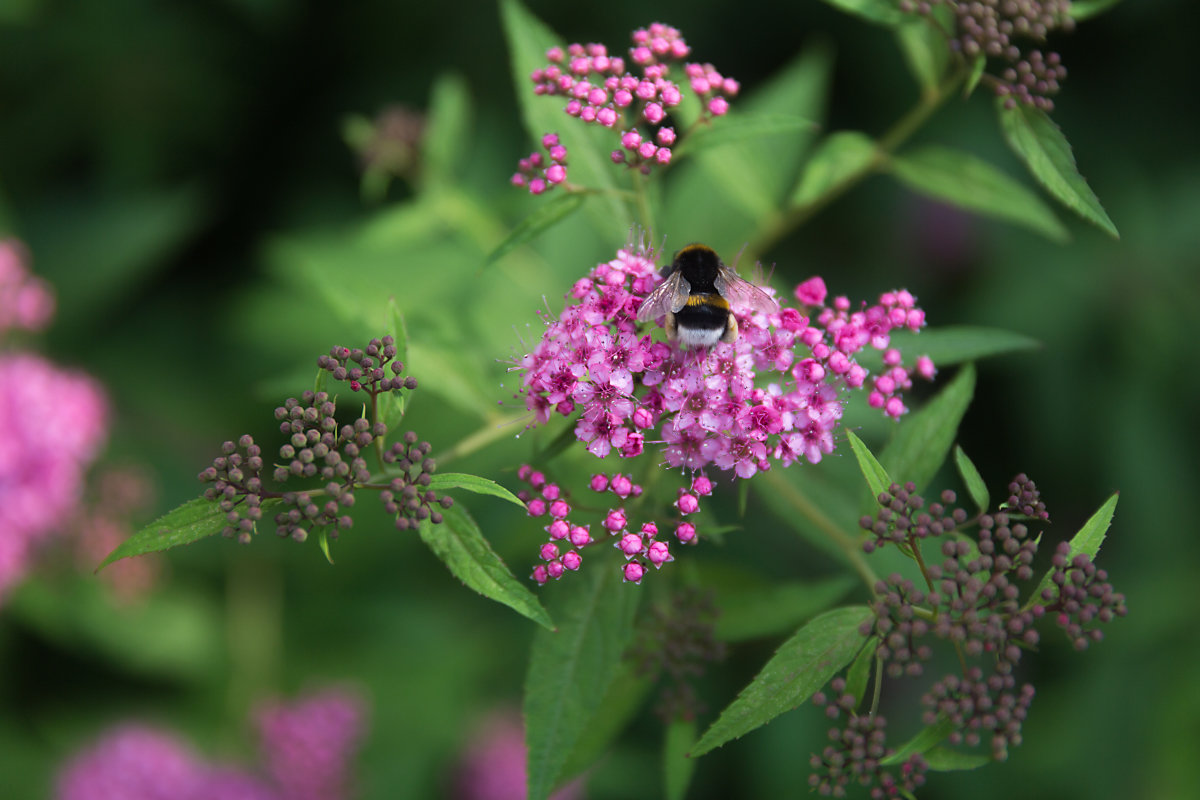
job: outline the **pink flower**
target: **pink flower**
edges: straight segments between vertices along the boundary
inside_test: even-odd
[[[169,800],[192,797],[203,779],[205,767],[189,747],[173,735],[138,725],[124,725],[108,732],[95,744],[74,756],[62,769],[57,780],[56,799],[61,800]]]
[[[351,763],[364,733],[365,708],[358,696],[339,690],[327,690],[287,704],[277,703],[266,705],[255,716],[267,773],[288,800],[334,800],[350,797]]]
[[[22,577],[29,568],[37,550],[73,512],[80,498],[86,469],[97,454],[107,434],[107,402],[97,383],[84,374],[61,370],[37,356],[26,354],[0,355],[0,418],[5,419],[5,435],[0,438],[0,594]]]
[[[453,797],[457,800],[525,800],[527,793],[526,761],[527,757],[523,724],[519,712],[500,711],[492,714],[483,720],[468,740],[457,765]],[[583,795],[583,780],[579,779],[568,784],[551,796],[551,800],[579,800]]]

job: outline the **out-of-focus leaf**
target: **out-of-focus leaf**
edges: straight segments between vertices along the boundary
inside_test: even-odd
[[[969,363],[923,408],[901,419],[891,441],[880,455],[880,462],[895,479],[902,484],[910,481],[916,484],[918,492],[932,478],[945,459],[956,437],[958,427],[972,399],[975,385],[975,368]]]
[[[674,152],[676,158],[706,149],[781,134],[795,134],[803,131],[816,129],[816,123],[798,116],[783,114],[736,115],[716,119],[710,125],[694,130]]]
[[[739,589],[718,590],[718,603],[722,614],[717,618],[714,632],[717,638],[727,641],[735,641],[776,634],[786,630],[794,630],[796,626],[842,599],[857,583],[851,576],[842,576],[821,581],[811,582],[795,581],[777,584],[759,584]]]
[[[430,548],[466,586],[495,601],[504,604],[547,629],[553,630],[553,622],[535,595],[514,577],[483,535],[476,523],[459,504],[442,511],[444,519],[440,525],[434,525],[428,519],[421,522],[419,532],[422,539]]]
[[[1025,335],[1001,329],[967,326],[947,326],[925,329],[918,333],[907,331],[894,332],[891,336],[891,345],[907,354],[927,354],[938,368],[1003,354],[1041,348],[1041,342]]]
[[[870,489],[873,498],[886,492],[894,481],[887,470],[853,431],[847,431],[848,439],[861,471]]]
[[[906,17],[899,9],[896,3],[888,0],[825,0],[825,2],[843,11],[877,24],[894,27],[904,21]]]
[[[467,144],[471,131],[471,100],[466,83],[460,75],[446,74],[438,77],[432,87],[429,106],[428,125],[421,141],[421,150],[424,170],[432,180],[451,182],[464,165],[462,154],[468,150]]]
[[[912,738],[893,753],[881,760],[881,764],[890,766],[901,763],[915,753],[924,753],[944,740],[953,731],[953,724],[949,719],[943,718],[924,728]]]
[[[204,595],[175,586],[162,588],[131,604],[115,604],[105,586],[97,580],[84,579],[65,582],[28,581],[6,601],[5,614],[21,620],[66,649],[84,648],[90,660],[102,660],[143,675],[203,680],[218,668],[223,648],[221,611]]]
[[[220,533],[228,523],[225,512],[221,510],[217,502],[203,497],[199,497],[185,503],[146,526],[120,544],[98,565],[97,570],[119,559],[162,551]],[[261,502],[264,519],[269,518],[268,511],[281,502],[278,498],[267,498]]]
[[[733,739],[740,737],[801,704],[851,661],[863,646],[864,638],[859,632],[859,626],[872,615],[867,607],[856,606],[834,609],[812,620],[781,646],[756,677],[722,713],[691,751],[693,757],[701,755]]]
[[[956,465],[971,498],[978,510],[985,511],[989,508],[990,498],[986,485],[974,464],[968,457],[961,446],[955,446],[955,457]]]
[[[428,488],[439,493],[452,489],[461,489],[479,494],[494,496],[503,499],[516,505],[524,510],[526,506],[513,494],[509,490],[497,483],[489,479],[474,475],[462,473],[438,473],[431,476],[431,481]]]
[[[1003,99],[999,99],[997,105],[1002,130],[1010,147],[1026,165],[1035,179],[1061,203],[1115,238],[1119,238],[1119,232],[1085,179],[1078,171],[1072,149],[1062,131],[1044,111],[1018,103],[1013,109],[1005,108]]]
[[[29,219],[28,242],[33,251],[36,271],[56,286],[58,326],[73,325],[103,314],[108,306],[128,297],[135,288],[168,263],[168,257],[185,243],[208,216],[207,200],[199,188],[189,186],[112,199],[84,197],[52,205],[48,216]]]
[[[894,157],[889,164],[890,171],[903,183],[919,193],[962,208],[1024,226],[1055,241],[1066,241],[1068,232],[1051,210],[1034,192],[988,163],[971,154],[944,147],[929,145]]]
[[[848,670],[846,677],[846,692],[855,698],[856,704],[862,701],[870,674],[871,665],[875,661],[878,642],[876,636],[868,639]]]
[[[944,35],[932,24],[923,18],[915,18],[896,27],[895,34],[901,50],[912,74],[923,91],[930,92],[937,88],[945,74],[949,58],[949,49]]]
[[[544,800],[555,787],[569,754],[576,746],[605,696],[611,681],[622,672],[617,668],[632,635],[634,618],[640,596],[637,587],[622,584],[617,569],[593,569],[589,574],[577,576],[566,586],[557,631],[539,630],[535,635],[525,686],[524,711],[528,752],[528,797],[532,800]]]
[[[688,756],[688,752],[695,740],[697,727],[694,719],[675,719],[666,726],[663,752],[664,760],[664,797],[668,800],[684,800],[695,769],[696,761]]]
[[[1068,560],[1079,554],[1084,554],[1094,559],[1096,557],[1109,528],[1119,499],[1119,493],[1114,493],[1089,519],[1070,541]],[[1031,602],[1042,603],[1042,592],[1052,586],[1053,567],[1044,576],[1030,597]]]
[[[860,173],[870,168],[876,157],[875,141],[865,134],[857,131],[839,131],[830,134],[817,146],[816,150],[805,166],[792,198],[792,204],[806,205],[837,191],[846,183]]]
[[[938,772],[973,770],[991,763],[992,759],[989,755],[981,753],[966,753],[939,746],[935,746],[924,752],[923,756],[930,770]]]
[[[563,192],[543,203],[538,209],[512,228],[508,235],[495,247],[485,260],[485,264],[491,264],[503,257],[521,245],[533,239],[579,209],[585,203],[583,194]]]
[[[1069,13],[1071,17],[1078,21],[1085,20],[1098,15],[1109,10],[1118,4],[1122,0],[1072,0],[1069,6]]]
[[[986,56],[981,54],[975,57],[972,63],[971,70],[966,80],[964,87],[963,96],[968,97],[974,92],[981,80],[985,70],[987,61]]]

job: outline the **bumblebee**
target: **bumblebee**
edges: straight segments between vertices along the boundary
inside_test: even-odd
[[[732,343],[738,338],[738,325],[732,310],[771,313],[779,311],[778,303],[760,288],[740,277],[722,262],[714,250],[703,244],[690,244],[676,253],[672,262],[661,271],[664,280],[645,298],[637,313],[637,322],[643,322],[665,316],[665,326],[668,337],[687,347],[709,347],[719,342]]]

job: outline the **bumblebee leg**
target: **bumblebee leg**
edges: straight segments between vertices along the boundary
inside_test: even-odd
[[[668,311],[665,318],[665,330],[669,340],[674,341],[677,339],[677,327],[675,314]]]
[[[737,340],[739,335],[739,331],[738,324],[735,317],[729,313],[725,331],[722,336],[720,341],[731,344]]]

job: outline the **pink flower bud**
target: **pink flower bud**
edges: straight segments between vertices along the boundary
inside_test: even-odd
[[[613,108],[607,106],[600,109],[596,114],[596,118],[599,123],[605,127],[613,127],[616,123],[618,118],[617,113]]]
[[[639,585],[645,573],[645,569],[643,565],[637,561],[629,561],[623,568],[622,573],[624,582],[632,582]]]
[[[711,480],[702,474],[694,478],[692,484],[692,491],[701,496],[710,496],[713,490],[713,485]]]
[[[603,473],[598,473],[593,475],[590,481],[590,487],[593,491],[602,492],[606,490],[609,484],[607,476]]]
[[[622,146],[629,150],[636,150],[641,143],[641,135],[635,130],[631,130],[622,134],[621,139]]]
[[[687,522],[681,522],[676,528],[675,534],[677,539],[683,544],[687,544],[696,539],[696,530],[694,524]]]
[[[558,546],[552,543],[547,543],[541,546],[540,557],[546,561],[551,561],[555,559],[559,556]]]
[[[528,481],[533,471],[531,465],[525,464],[518,468],[518,478],[523,481]]]
[[[562,556],[562,563],[565,568],[572,571],[577,571],[580,567],[582,560],[580,554],[575,551],[569,551]]]
[[[533,498],[527,505],[527,511],[530,516],[543,516],[546,512],[546,504],[544,500],[540,498]]]
[[[658,530],[657,525],[653,522],[647,522],[642,525],[640,532],[641,534],[649,539],[652,539],[658,535]]]
[[[609,512],[604,521],[603,526],[612,533],[622,530],[626,526],[627,522],[625,514],[623,509],[616,509]]]
[[[544,585],[549,580],[549,575],[546,567],[542,565],[538,565],[532,570],[531,578],[536,581],[540,585]]]
[[[673,107],[678,105],[682,99],[682,95],[678,87],[672,83],[668,83],[660,89],[660,94],[663,104],[668,107]]]
[[[653,158],[658,148],[650,141],[644,141],[638,148],[637,152],[640,157],[647,160]]]
[[[540,490],[548,483],[544,473],[537,471],[533,471],[529,477],[529,482],[534,489]]]
[[[681,492],[675,505],[677,506],[681,513],[685,515],[695,513],[699,508],[698,498],[694,495],[686,492]]]
[[[822,278],[818,276],[814,276],[796,287],[794,294],[798,301],[804,305],[815,306],[823,305],[827,292],[826,286]]]
[[[657,568],[661,568],[662,564],[675,560],[669,552],[669,548],[667,542],[663,541],[656,541],[649,546],[647,553],[647,559]]]
[[[662,121],[665,117],[665,113],[662,104],[651,102],[646,104],[643,110],[643,117],[652,124],[656,124]]]
[[[593,542],[589,528],[582,526],[573,526],[570,531],[569,538],[572,545],[581,548]]]
[[[656,139],[659,144],[663,146],[672,146],[676,140],[676,135],[674,129],[670,127],[661,127],[656,134]]]
[[[549,511],[551,516],[557,519],[565,518],[571,511],[570,505],[563,500],[559,499],[552,502],[549,507]]]
[[[897,418],[905,413],[906,409],[900,397],[894,396],[887,401],[885,409],[885,414],[892,417]]]
[[[559,164],[555,164],[548,168],[545,173],[548,183],[556,185],[562,183],[566,177],[566,168]]]
[[[613,476],[610,485],[611,490],[618,496],[624,499],[631,495],[633,488],[633,483],[629,476],[617,473]]]
[[[566,537],[570,530],[570,524],[563,519],[555,519],[546,529],[550,537],[555,540],[560,540]]]
[[[927,380],[932,380],[936,374],[936,369],[933,360],[924,354],[916,359],[916,373]]]
[[[559,145],[559,138],[557,133],[547,133],[543,136],[542,143],[543,147],[548,150],[553,147]]]
[[[644,549],[644,544],[641,536],[635,533],[627,533],[621,537],[619,541],[613,545],[621,550],[627,559],[638,555],[642,553]]]
[[[546,181],[541,178],[533,178],[529,183],[529,190],[531,194],[538,195],[545,192],[548,187]]]
[[[672,153],[670,149],[665,147],[660,147],[655,153],[655,161],[661,165],[665,165],[669,163],[671,158]]]
[[[549,483],[544,486],[541,492],[542,496],[547,500],[557,500],[560,496],[560,489],[557,484]]]
[[[556,580],[561,578],[564,571],[564,566],[561,561],[551,561],[546,566],[546,570],[550,577]]]

